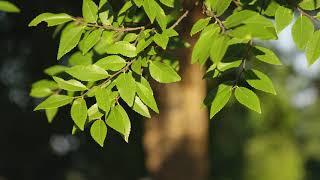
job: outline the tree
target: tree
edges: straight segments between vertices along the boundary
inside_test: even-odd
[[[207,0],[194,3],[180,2],[172,0],[139,0],[125,1],[119,5],[112,1],[101,0],[98,5],[91,0],[83,0],[83,17],[76,17],[63,13],[44,13],[36,17],[28,26],[35,26],[44,21],[50,26],[57,26],[55,33],[61,32],[61,36],[57,59],[63,61],[65,65],[56,65],[46,69],[45,73],[51,76],[53,80],[41,80],[32,85],[31,96],[38,98],[49,97],[34,109],[45,111],[50,123],[60,107],[71,104],[71,117],[75,124],[73,133],[89,128],[93,138],[99,145],[103,146],[109,128],[116,130],[128,142],[131,126],[126,110],[130,108],[143,116],[150,118],[150,109],[157,113],[159,111],[150,82],[154,80],[161,83],[174,83],[182,80],[177,72],[181,66],[176,59],[175,53],[178,48],[185,48],[189,45],[178,35],[183,33],[178,30],[180,24],[188,18],[197,9],[202,8],[202,13],[204,17],[197,21],[191,29],[190,35],[199,34],[192,53],[192,63],[198,63],[206,68],[205,78],[216,87],[208,93],[203,103],[210,107],[210,118],[214,117],[228,102],[232,96],[241,104],[254,111],[261,113],[260,101],[253,89],[276,95],[276,91],[269,76],[260,70],[264,63],[275,65],[282,65],[281,61],[273,51],[261,45],[261,41],[276,40],[278,34],[293,21],[292,36],[298,48],[305,51],[308,62],[311,66],[320,56],[319,44],[320,40],[319,31],[315,28],[319,15],[312,16],[320,6],[320,1],[314,0],[293,1],[277,0]],[[294,11],[298,12],[297,19],[294,19]]]

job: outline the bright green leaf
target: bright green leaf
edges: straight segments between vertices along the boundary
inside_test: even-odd
[[[97,104],[92,105],[88,110],[88,114],[87,112],[89,119],[89,121],[100,119],[102,117],[104,116],[102,115],[105,115],[100,112]]]
[[[47,119],[49,123],[53,123],[52,122],[58,111],[58,108],[54,108],[52,109],[46,109],[45,111]]]
[[[76,65],[78,66],[74,66],[67,70],[65,71],[69,74],[77,79],[81,80],[82,81],[96,81],[104,79],[108,77],[109,77],[109,75],[105,70],[98,66],[94,65],[82,66],[84,65]]]
[[[68,22],[74,20],[74,18],[67,14],[63,13],[58,14],[48,13],[44,13],[39,15],[29,23],[29,27],[33,26],[37,26],[40,23],[44,21],[48,23],[47,24],[50,28],[50,26],[54,26]]]
[[[93,31],[84,39],[83,40],[83,46],[82,51],[83,49],[83,54],[85,54],[98,43],[102,34],[103,30],[104,29],[98,29]]]
[[[279,33],[290,24],[293,19],[294,15],[292,10],[284,7],[280,5],[276,12],[275,17],[276,28],[278,33]]]
[[[292,36],[295,43],[300,50],[304,50],[307,44],[307,43],[312,36],[314,31],[314,26],[311,20],[307,17],[300,15],[296,21],[292,28]]]
[[[68,104],[72,102],[73,101],[73,97],[68,96],[64,95],[58,95],[56,94],[51,96],[41,103],[34,109],[35,111],[45,109],[51,109],[60,107]]]
[[[82,98],[77,98],[73,103],[71,109],[71,115],[72,119],[77,126],[77,127],[83,131],[84,129],[87,117],[87,113],[88,109],[87,108],[86,101]]]
[[[123,136],[125,141],[128,142],[129,137],[131,129],[131,125],[130,120],[126,112],[121,105],[116,105],[111,111],[109,115],[106,120],[107,125],[109,126],[118,132]]]
[[[126,66],[126,62],[122,57],[115,55],[110,55],[112,56],[108,56],[97,61],[95,64],[96,65],[106,70],[118,71],[125,67]]]
[[[153,92],[148,82],[148,81],[143,78],[141,83],[137,82],[136,81],[137,89],[137,93],[141,100],[149,107],[154,111],[157,113],[159,113],[159,108],[158,110],[157,104],[155,100]]]
[[[216,38],[215,39],[212,43],[210,53],[211,60],[216,63],[219,63],[223,58],[229,46],[228,40],[229,42],[230,38],[229,37],[221,35]]]
[[[176,0],[160,0],[161,3],[169,7],[174,7],[174,1]]]
[[[142,102],[140,98],[136,96],[135,99],[133,107],[133,110],[137,112],[143,116],[148,117],[146,118],[150,118],[151,117],[147,106]]]
[[[20,12],[20,9],[16,6],[10,2],[6,1],[0,1],[0,11],[10,12],[12,13],[16,13]]]
[[[68,29],[62,32],[61,38],[59,46],[58,54],[57,58],[58,60],[62,58],[62,56],[63,56],[70,51],[75,47],[76,47],[80,40],[85,27],[86,26],[75,26],[73,27]]]
[[[68,69],[68,67],[60,65],[55,65],[53,66],[52,66],[44,70],[45,73],[51,76],[53,76],[63,72],[67,69]]]
[[[107,127],[104,121],[100,120],[96,120],[92,125],[90,129],[90,133],[92,137],[95,141],[96,142],[102,147],[104,146],[104,142],[106,138],[107,134]]]
[[[243,105],[256,112],[261,113],[260,102],[258,96],[252,91],[244,87],[237,87],[235,91],[235,96],[238,101]]]
[[[153,37],[155,43],[165,50],[169,41],[169,37],[165,34],[159,34],[157,33],[154,37],[154,39]]]
[[[262,91],[276,95],[276,91],[275,90],[271,79],[265,74],[257,70],[250,70],[245,72],[245,78],[248,84],[254,88]]]
[[[98,107],[104,111],[106,112],[106,115],[108,113],[111,107],[110,93],[112,93],[107,90],[108,89],[102,88],[99,87],[95,92],[95,95]]]
[[[136,47],[128,42],[124,41],[119,41],[111,45],[106,48],[107,53],[112,54],[120,54],[127,57],[133,57],[137,56],[137,52]]]
[[[214,117],[227,103],[229,100],[232,94],[232,86],[223,84],[220,84],[218,88],[216,92],[215,91],[215,96],[212,102],[210,112],[210,118]]]
[[[170,83],[177,82],[181,80],[181,78],[173,68],[166,64],[162,63],[158,61],[153,62],[151,61],[149,66],[149,70],[152,77],[157,81],[161,83]]]
[[[57,82],[59,87],[62,89],[69,91],[83,91],[87,89],[85,85],[84,85],[80,82],[76,80],[70,80],[66,81],[58,77],[55,77],[54,75],[53,79]]]
[[[192,36],[197,33],[203,30],[209,23],[211,19],[211,17],[209,17],[207,18],[198,20],[193,26],[191,30],[190,35]]]
[[[97,21],[98,15],[98,6],[91,0],[83,0],[83,4],[82,9],[83,16],[85,21],[91,23],[95,23]]]
[[[309,65],[312,65],[315,61],[319,59],[320,55],[320,31],[315,31],[313,35],[310,40],[307,44],[306,49],[306,55]]]
[[[275,53],[269,49],[268,49],[264,47],[259,46],[255,46],[255,48],[258,50],[254,51],[254,52],[256,56],[257,59],[266,63],[272,64],[275,65],[282,65],[281,61],[279,59]]]
[[[120,74],[116,80],[116,85],[120,94],[121,98],[131,107],[133,105],[136,92],[136,85],[135,80],[132,76],[132,72],[128,72],[130,73],[124,73]]]

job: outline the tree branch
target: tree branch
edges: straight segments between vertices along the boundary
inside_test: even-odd
[[[184,18],[188,16],[189,12],[189,10],[186,10],[184,14],[168,29],[172,28],[173,29],[180,24],[180,23]]]
[[[74,18],[76,22],[77,23],[85,25],[88,27],[102,28],[103,29],[107,30],[111,30],[119,32],[123,32],[136,31],[143,29],[145,29],[145,26],[135,27],[123,27],[117,28],[112,26],[102,25],[95,23],[97,24],[92,23],[88,23],[83,20],[83,18],[75,17],[77,18]]]

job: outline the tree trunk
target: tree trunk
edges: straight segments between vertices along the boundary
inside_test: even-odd
[[[206,82],[202,79],[203,73],[199,66],[190,64],[191,49],[184,51],[184,56],[181,60],[186,64],[182,64],[182,82],[168,85],[162,85],[157,98],[160,104],[160,115],[155,117],[151,120],[146,121],[145,128],[144,144],[146,155],[146,165],[154,180],[203,180],[208,178],[208,157],[207,153],[208,145],[208,117],[206,108],[202,104],[204,98],[206,94]]]

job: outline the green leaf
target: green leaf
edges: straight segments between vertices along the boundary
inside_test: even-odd
[[[118,71],[125,67],[126,66],[126,62],[122,57],[115,55],[110,55],[112,56],[108,56],[97,61],[95,64],[96,65],[106,70]]]
[[[163,31],[166,30],[167,24],[167,18],[165,13],[163,9],[157,4],[156,8],[157,9],[153,10],[157,12],[156,17],[156,19],[159,25]]]
[[[259,46],[255,46],[255,48],[258,50],[254,51],[254,52],[256,56],[257,59],[266,63],[272,64],[275,65],[282,65],[281,61],[279,59],[275,53],[269,49],[268,49],[264,47]]]
[[[299,16],[292,28],[292,36],[295,43],[300,50],[304,50],[307,44],[307,43],[312,36],[314,31],[314,26],[311,20],[307,17],[303,16]]]
[[[98,43],[101,37],[103,30],[104,29],[98,29],[93,31],[84,39],[83,40],[83,46],[82,51],[83,49],[83,54],[85,54]]]
[[[107,90],[108,89],[102,88],[99,87],[95,92],[95,96],[97,103],[98,107],[104,111],[106,112],[106,114],[110,111],[111,105],[110,93],[112,93]]]
[[[193,26],[191,30],[190,35],[192,36],[197,33],[203,30],[209,23],[211,19],[211,17],[209,17],[207,18],[198,20]]]
[[[154,39],[153,37],[154,42],[158,45],[163,49],[165,50],[169,41],[169,37],[165,34],[157,34],[159,33],[155,34]]]
[[[90,131],[90,133],[92,137],[95,141],[96,142],[102,147],[104,146],[104,142],[106,138],[107,134],[107,127],[104,121],[100,120],[96,120],[92,125]]]
[[[89,54],[84,55],[80,52],[77,52],[73,54],[69,59],[69,65],[71,66],[82,65],[86,66],[87,65],[91,65],[92,63],[92,54],[88,53]]]
[[[91,23],[96,23],[98,16],[98,6],[91,0],[83,0],[83,4],[82,9],[83,16],[85,21]]]
[[[236,27],[240,25],[258,25],[261,27],[259,28],[272,27],[274,26],[272,21],[269,19],[258,13],[254,11],[248,10],[241,10],[243,11],[236,12],[229,16],[224,23],[225,27],[229,29],[229,28]]]
[[[220,71],[225,71],[232,68],[239,67],[242,62],[242,60],[235,60],[237,61],[222,63],[224,62],[219,62],[217,66],[217,69]]]
[[[111,111],[109,115],[106,120],[107,125],[109,126],[118,132],[123,135],[125,141],[128,142],[129,137],[131,128],[131,125],[130,120],[126,112],[121,105],[116,105]]]
[[[62,33],[60,42],[59,47],[57,59],[61,59],[62,57],[63,56],[70,51],[75,47],[76,47],[80,40],[85,27],[86,26],[75,26],[73,27],[68,29]]]
[[[28,26],[30,27],[32,26],[36,26],[40,23],[44,21],[46,22],[49,27],[51,26],[55,26],[61,24],[74,20],[74,18],[67,14],[63,13],[56,14],[50,13],[43,13],[39,15],[30,22]]]
[[[137,34],[133,33],[130,33],[126,34],[126,35],[123,39],[123,41],[132,42],[136,40],[138,36]]]
[[[248,84],[254,88],[262,91],[276,95],[276,91],[275,90],[272,82],[270,78],[265,74],[257,70],[250,70],[245,72],[245,78]]]
[[[44,87],[34,87],[31,89],[30,96],[36,98],[41,98],[46,97],[52,94],[53,94],[53,92],[50,88]]]
[[[320,8],[320,0],[302,0],[299,5],[299,7],[300,7],[305,10],[314,10]]]
[[[157,81],[161,83],[170,83],[177,82],[181,80],[181,78],[174,69],[170,66],[166,64],[162,63],[158,61],[153,62],[151,61],[149,66],[149,70],[152,77]]]
[[[274,27],[264,26],[259,23],[259,20],[256,20],[256,23],[250,23],[240,26],[236,28],[232,31],[230,31],[229,35],[231,35],[233,37],[240,39],[245,39],[249,40],[253,38],[255,38],[263,40],[275,40],[278,38],[277,35],[276,31]]]
[[[20,9],[16,6],[10,2],[6,1],[0,1],[0,11],[10,12],[12,13],[16,13],[20,12]]]
[[[306,55],[309,65],[312,65],[315,61],[319,59],[320,55],[320,31],[316,31],[311,38],[307,44],[306,49]]]
[[[84,129],[87,117],[87,111],[88,111],[86,103],[84,99],[82,98],[77,98],[73,103],[71,109],[71,115],[72,119],[77,126],[77,127],[83,131]]]
[[[127,1],[122,7],[119,11],[118,16],[122,15],[120,14],[125,14],[132,6],[133,5],[131,1]]]
[[[97,104],[92,105],[88,110],[88,113],[87,113],[89,117],[89,121],[100,119],[102,117],[104,116],[102,115],[105,115],[100,112]]]
[[[205,4],[209,7],[211,7],[212,11],[218,16],[222,15],[228,8],[230,5],[232,1],[233,0],[205,0]]]
[[[136,47],[128,42],[124,41],[119,41],[111,45],[106,48],[107,53],[112,54],[120,54],[127,57],[133,57],[137,56],[137,52]]]
[[[44,70],[45,73],[51,76],[53,76],[63,72],[65,72],[66,69],[68,69],[68,67],[60,65],[56,65],[52,66]]]
[[[252,91],[244,87],[237,87],[235,91],[235,96],[238,101],[238,102],[252,110],[257,112],[260,113],[261,113],[260,102],[258,96]]]
[[[95,51],[100,55],[105,54],[106,52],[107,47],[114,43],[114,39],[115,33],[114,31],[104,31],[102,34],[100,41],[98,42],[94,48]]]
[[[224,84],[220,84],[218,88],[216,92],[215,91],[215,96],[212,102],[210,110],[210,118],[212,118],[226,105],[230,98],[232,94],[232,86]]]
[[[94,65],[82,66],[84,65],[76,65],[78,66],[74,66],[67,70],[65,71],[69,74],[75,78],[80,80],[83,81],[96,81],[104,79],[110,76],[109,75],[109,74],[103,69],[98,66]]]
[[[56,94],[51,96],[41,103],[33,110],[35,111],[45,109],[51,109],[60,107],[68,104],[72,102],[73,101],[73,97],[68,96],[64,95],[58,95]]]
[[[169,7],[174,7],[174,0],[160,0],[161,3]]]
[[[195,45],[193,50],[192,53],[192,63],[200,62],[202,64],[207,60],[210,54],[211,46],[212,43],[214,38],[218,33],[220,29],[218,25],[214,24],[212,25],[210,25],[204,29]]]
[[[40,80],[32,84],[32,88],[48,88],[52,90],[57,89],[58,87],[57,83],[56,82],[45,79],[46,80]]]
[[[151,22],[152,24],[155,19],[157,14],[157,11],[155,11],[159,5],[157,3],[155,0],[144,0],[143,5],[143,7],[145,11]]]
[[[136,96],[135,99],[133,107],[133,110],[137,112],[143,116],[148,117],[146,118],[151,118],[148,108],[141,100],[140,98]]]
[[[109,15],[109,11],[111,10],[107,10],[101,13],[99,13],[99,17],[103,25],[109,26],[112,25],[114,18],[114,16],[110,13]],[[110,18],[109,16],[110,14]]]
[[[142,83],[136,82],[137,88],[137,93],[141,100],[149,107],[154,111],[157,113],[159,113],[159,108],[158,110],[157,104],[155,100],[153,92],[150,86],[150,85],[146,79],[142,78]]]
[[[58,77],[55,77],[54,75],[53,79],[57,82],[59,87],[62,89],[69,91],[82,91],[87,90],[87,87],[80,82],[76,80],[70,80],[66,81]]]
[[[133,105],[136,92],[136,87],[135,80],[132,76],[132,72],[128,72],[130,73],[124,73],[120,74],[116,80],[116,85],[120,94],[121,98],[131,107]]]
[[[143,4],[144,0],[133,0],[135,4],[139,7],[141,7]]]
[[[54,108],[52,109],[46,109],[45,111],[47,119],[49,123],[53,123],[52,122],[58,111],[58,108]]]
[[[223,58],[229,46],[229,43],[228,43],[230,39],[229,37],[222,35],[220,36],[219,36],[212,42],[210,54],[211,60],[216,63],[219,63]]]
[[[279,6],[275,14],[275,20],[277,32],[279,33],[290,24],[293,19],[294,15],[292,10],[284,7],[283,6]]]

